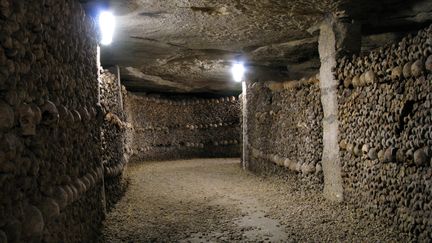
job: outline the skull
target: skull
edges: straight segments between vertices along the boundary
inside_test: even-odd
[[[90,114],[92,119],[96,118],[97,114],[97,109],[96,111],[95,107],[91,106],[89,109]]]
[[[394,81],[399,80],[402,76],[403,72],[402,67],[398,66],[394,68],[393,68],[391,72],[391,79]]]
[[[79,112],[78,111],[74,109],[74,110],[71,111],[75,122],[78,123],[76,122],[81,122],[82,118]]]
[[[364,76],[366,83],[367,84],[371,84],[375,83],[376,79],[375,73],[371,70],[367,71],[365,74],[365,78]]]
[[[75,118],[73,112],[70,110],[68,110],[67,123],[68,126],[72,126],[75,122]]]
[[[30,105],[35,117],[35,120],[37,124],[40,124],[42,120],[42,112],[40,108],[36,105],[34,104],[32,104]]]
[[[412,73],[411,72],[411,68],[412,64],[413,63],[410,62],[406,63],[403,67],[403,76],[406,78],[410,78]]]
[[[22,130],[22,135],[27,136],[32,136],[36,134],[36,126],[40,123],[41,119],[41,112],[39,108],[37,106],[24,104],[25,105],[21,105],[18,109],[19,122]]]
[[[50,126],[51,125],[57,125],[59,118],[59,113],[55,105],[55,104],[50,101],[46,101],[44,105],[41,107],[42,113],[42,124]]]
[[[424,61],[420,59],[416,61],[412,64],[411,68],[411,72],[414,77],[419,77],[423,74],[424,70]]]
[[[43,216],[40,210],[37,207],[30,205],[24,209],[24,214],[25,212],[26,219],[23,223],[22,230],[23,235],[27,237],[32,236],[38,236],[42,234],[43,232],[44,227],[44,223]]]
[[[363,154],[363,155],[367,155],[369,151],[369,145],[368,144],[364,144],[361,149],[361,150]]]
[[[67,123],[69,115],[69,111],[65,106],[61,105],[58,107],[59,117],[59,121],[60,119],[59,125],[64,128],[67,127]]]
[[[50,198],[46,197],[48,198],[44,198],[39,205],[39,207],[44,218],[46,219],[50,219],[59,215],[60,213],[60,208],[58,204],[54,199]]]
[[[428,71],[432,72],[432,55],[430,55],[427,59],[425,63],[425,67]]]
[[[68,196],[68,195],[62,187],[57,187],[54,191],[53,196],[57,204],[59,205],[60,209],[62,209],[66,207],[67,206]]]
[[[83,107],[79,109],[79,113],[83,121],[90,121],[90,114],[86,108],[84,107]]]

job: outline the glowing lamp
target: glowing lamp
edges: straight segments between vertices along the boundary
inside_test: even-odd
[[[244,75],[246,70],[243,64],[241,63],[236,63],[232,66],[231,70],[233,78],[235,82],[242,82],[244,79]]]
[[[99,18],[99,25],[102,37],[101,44],[104,45],[108,45],[112,43],[115,25],[115,19],[112,13],[107,11],[104,11],[100,13]]]

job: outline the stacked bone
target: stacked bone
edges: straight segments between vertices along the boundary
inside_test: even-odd
[[[149,102],[153,102],[153,103],[170,105],[179,106],[188,106],[200,104],[215,104],[232,103],[236,103],[238,102],[238,98],[234,96],[215,98],[202,99],[198,98],[192,99],[184,97],[176,97],[175,99],[163,98],[162,98],[158,96],[142,96],[143,100]]]
[[[203,99],[175,96],[162,97],[156,96],[144,95],[136,96],[130,94],[127,103],[128,116],[135,132],[132,146],[135,153],[134,158],[138,160],[161,159],[169,159],[202,156],[208,157],[221,156],[239,156],[239,147],[238,143],[232,142],[239,139],[240,135],[239,116],[240,115],[238,98],[234,97],[225,97],[209,99]]]
[[[366,206],[371,217],[386,217],[402,230],[410,233],[413,239],[426,241],[432,238],[432,170],[432,127],[431,122],[432,104],[432,27],[419,31],[418,35],[405,37],[399,44],[383,48],[363,57],[339,60],[335,75],[345,84],[340,86],[339,98],[340,143],[347,199],[361,207]],[[372,82],[366,77],[374,77]],[[373,71],[374,75],[365,74]]]
[[[100,102],[105,115],[104,121],[102,125],[101,137],[102,143],[102,156],[105,175],[105,188],[108,211],[120,199],[126,188],[124,187],[126,184],[123,177],[122,177],[125,166],[127,164],[128,158],[126,139],[127,127],[124,121],[126,120],[121,97],[121,92],[118,80],[116,76],[105,69],[100,76]]]
[[[235,125],[231,122],[232,123],[223,122],[219,122],[221,123],[209,124],[203,124],[197,125],[187,124],[186,127],[187,128],[191,130],[202,129],[214,128],[223,127],[227,127]]]
[[[97,113],[98,81],[96,26],[86,15],[78,1],[9,1],[1,0],[0,5],[0,242],[38,242],[42,240],[46,242],[62,242],[72,239],[79,241],[88,241],[91,236],[85,229],[99,225],[103,216],[103,209],[100,199],[101,185],[86,176],[100,166],[100,157],[99,124],[96,118]],[[67,205],[64,201],[53,188],[68,188]],[[82,229],[72,230],[66,227],[69,223],[82,224]],[[76,207],[80,203],[81,208]]]
[[[306,175],[306,176],[314,173],[318,176],[322,171],[322,167],[320,163],[318,163],[315,165],[312,163],[303,163],[295,161],[294,160],[290,158],[282,157],[276,154],[267,154],[255,148],[251,148],[251,153],[253,157],[253,158],[257,158],[269,161],[281,167],[284,167],[288,169],[293,172],[301,173],[302,175]]]
[[[103,111],[106,114],[102,128],[102,140],[103,164],[106,168],[115,167],[119,164],[124,164],[127,162],[123,160],[125,152],[125,129],[122,125],[125,119],[125,115],[122,109],[121,100],[119,94],[119,88],[116,76],[106,70],[102,74],[100,78],[101,82],[100,89],[100,100]]]
[[[323,115],[320,99],[319,81],[314,77],[298,81],[291,81],[279,83],[275,82],[257,83],[252,84],[250,88],[251,97],[248,101],[249,116],[248,120],[249,138],[249,149],[253,150],[251,163],[252,169],[257,171],[266,170],[267,166],[262,163],[271,162],[281,167],[285,167],[293,171],[298,172],[316,182],[321,183],[322,178],[321,167],[322,141],[322,128],[321,124]]]
[[[371,52],[367,55],[361,56],[344,57],[338,60],[335,72],[335,76],[345,88],[369,86],[375,83],[380,83],[397,82],[403,79],[416,78],[423,76],[426,70],[432,70],[432,48],[430,38],[432,31],[432,27],[419,31],[415,37],[409,35],[397,44],[387,46]]]

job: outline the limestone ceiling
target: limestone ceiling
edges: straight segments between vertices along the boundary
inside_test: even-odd
[[[292,79],[314,74],[319,68],[317,49],[317,34],[314,30],[324,15],[329,12],[346,10],[366,26],[363,33],[368,34],[392,33],[365,38],[365,47],[372,47],[381,42],[387,42],[389,38],[398,38],[397,32],[418,27],[432,20],[432,1],[427,0],[421,1],[390,0],[378,1],[366,0],[360,1],[322,0],[124,0],[113,0],[108,3],[117,17],[117,26],[113,45],[102,47],[102,62],[103,66],[120,65],[123,83],[132,91],[145,91],[230,94],[240,91],[240,85],[233,82],[229,71],[231,63],[236,60],[242,60],[248,65],[249,75],[257,79]],[[96,0],[84,1],[87,9],[93,9],[101,3]]]

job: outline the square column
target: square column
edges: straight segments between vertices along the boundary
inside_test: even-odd
[[[336,66],[336,60],[342,56],[360,52],[361,36],[360,26],[354,24],[352,20],[345,16],[337,16],[337,13],[326,17],[320,27],[319,46],[319,52],[321,64],[320,73],[320,79],[321,101],[323,108],[324,115],[323,124],[323,148],[322,161],[324,177],[324,195],[328,200],[339,202],[343,201],[343,185],[341,173],[339,146],[338,138],[339,132],[338,109],[337,91],[338,87],[338,81],[335,77],[333,71]]]

